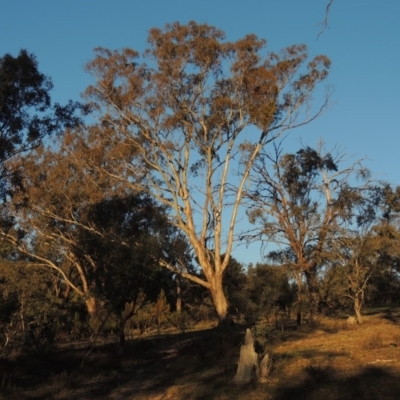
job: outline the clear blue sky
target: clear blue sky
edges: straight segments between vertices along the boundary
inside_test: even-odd
[[[235,40],[251,32],[268,40],[268,48],[274,51],[295,43],[306,43],[311,55],[325,54],[331,58],[332,64],[329,82],[334,89],[333,106],[318,120],[300,131],[293,131],[287,142],[291,150],[297,150],[300,137],[306,145],[314,146],[319,138],[323,138],[329,147],[338,144],[357,157],[369,157],[367,164],[377,178],[400,184],[400,128],[399,120],[400,72],[400,0],[334,0],[329,17],[329,28],[316,40],[320,28],[316,25],[324,19],[327,0],[145,0],[0,0],[0,56],[9,53],[16,55],[22,47],[37,55],[40,70],[51,77],[55,86],[53,97],[55,101],[64,102],[68,99],[77,100],[91,80],[82,67],[93,57],[93,48],[99,46],[115,49],[130,47],[140,51],[144,49],[148,30],[153,27],[163,27],[165,23],[177,21],[185,23],[191,20],[214,25],[225,31],[228,40]],[[259,253],[256,249],[249,255],[243,248],[234,254],[242,262],[257,261]]]

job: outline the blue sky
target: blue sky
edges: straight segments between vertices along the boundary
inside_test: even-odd
[[[400,14],[400,0],[334,0],[330,11],[329,28],[316,40],[320,28],[317,24],[324,19],[327,0],[185,0],[112,0],[0,0],[0,56],[9,53],[16,55],[22,47],[37,55],[40,70],[51,77],[54,84],[53,99],[62,103],[69,99],[77,100],[91,80],[82,68],[93,56],[93,48],[99,46],[115,49],[130,47],[140,51],[145,48],[148,29],[155,27],[163,27],[165,23],[177,21],[184,23],[192,20],[216,26],[225,31],[228,40],[235,40],[251,32],[268,40],[269,50],[277,51],[290,44],[303,43],[308,46],[310,55],[325,54],[333,61],[328,82],[334,90],[331,108],[314,123],[291,133],[286,142],[289,150],[297,150],[300,141],[314,147],[318,139],[323,138],[329,148],[337,144],[345,148],[357,158],[368,157],[367,163],[376,178],[387,180],[394,184],[400,184],[400,130],[398,121],[400,85],[400,26],[397,19]],[[243,248],[234,254],[241,262],[258,261],[259,250],[252,251],[250,256]]]

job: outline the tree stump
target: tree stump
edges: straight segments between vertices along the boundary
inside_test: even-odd
[[[357,322],[355,317],[353,316],[349,316],[347,319],[347,324],[350,325],[355,325]]]
[[[233,380],[233,383],[238,384],[245,384],[250,382],[254,378],[255,373],[258,369],[258,357],[256,353],[254,347],[254,340],[252,335],[250,329],[247,329],[246,332],[244,343],[241,347],[240,351],[240,355],[237,372]]]
[[[268,377],[270,373],[270,365],[269,354],[267,353],[263,358],[260,364],[259,371],[259,382],[262,383],[266,383],[268,379]]]

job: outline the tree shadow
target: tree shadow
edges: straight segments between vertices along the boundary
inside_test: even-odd
[[[262,385],[255,382],[239,387],[231,384],[236,371],[240,347],[244,334],[244,327],[236,326],[229,333],[215,329],[134,339],[128,342],[123,353],[118,351],[118,344],[98,345],[86,360],[84,368],[80,370],[80,363],[88,350],[64,349],[44,354],[30,354],[11,361],[0,360],[0,371],[7,371],[10,385],[6,382],[5,399],[35,400],[56,399],[63,400],[84,399],[96,399],[101,400],[160,399],[168,393],[169,398],[203,400],[218,398],[241,399],[247,398],[302,399],[394,399],[400,398],[400,379],[390,369],[370,367],[357,374],[342,376],[331,367],[319,366],[315,360],[322,359],[331,361],[337,357],[348,357],[349,353],[306,349],[272,355],[273,361],[276,366],[269,383]],[[309,360],[309,365],[299,375],[296,381],[285,381],[279,367],[298,357]]]
[[[277,389],[275,400],[304,399],[340,399],[344,398],[361,400],[368,399],[398,399],[400,396],[400,380],[398,375],[393,373],[388,369],[377,367],[367,367],[360,373],[349,376],[344,379],[337,375],[333,369],[329,367],[314,367],[310,366],[305,369],[307,378],[300,383],[294,384],[286,381],[285,385]]]
[[[227,372],[232,373],[233,360],[229,357],[229,364],[223,365],[221,360],[234,349],[243,337],[243,329],[238,326],[229,336],[217,329],[213,329],[135,339],[127,343],[123,352],[119,351],[118,343],[99,345],[86,357],[84,368],[79,368],[88,349],[65,349],[43,353],[27,354],[11,360],[0,359],[0,382],[6,389],[4,398],[17,398],[23,400],[33,399],[37,400],[54,399],[115,399],[150,398],[156,393],[161,393],[176,384],[193,383],[193,379],[198,379],[201,386],[201,376],[212,378],[221,374],[223,384]]]
[[[395,324],[400,324],[400,309],[398,308],[388,308],[384,315],[384,318],[390,321]]]
[[[274,363],[280,364],[281,362],[291,360],[297,358],[308,359],[312,360],[318,358],[326,359],[328,360],[332,360],[338,357],[346,357],[350,355],[350,352],[327,351],[323,351],[312,349],[300,349],[289,352],[283,352],[278,354],[274,354]]]

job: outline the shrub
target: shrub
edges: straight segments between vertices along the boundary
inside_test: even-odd
[[[170,323],[179,330],[184,333],[192,324],[192,321],[189,314],[184,311],[180,311],[182,312],[175,312],[171,314],[170,319]]]

